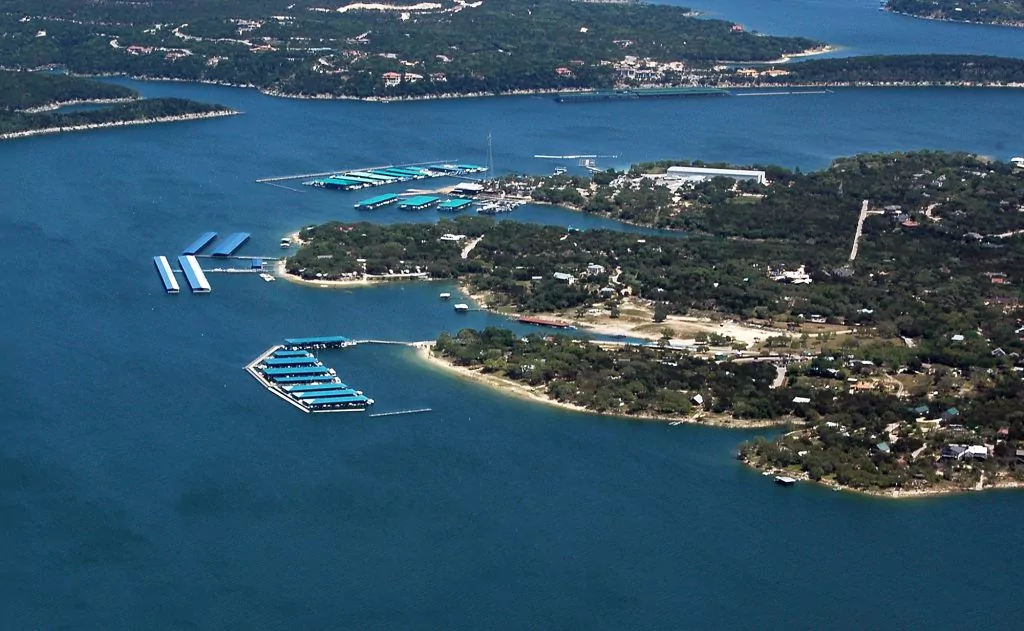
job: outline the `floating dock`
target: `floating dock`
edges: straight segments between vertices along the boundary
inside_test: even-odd
[[[217,237],[217,233],[212,231],[204,233],[191,244],[181,252],[184,255],[194,255],[199,253]]]
[[[250,239],[251,235],[245,232],[238,232],[230,235],[211,252],[211,256],[218,257],[226,257],[230,256],[246,242]]]
[[[295,407],[307,413],[355,411],[363,411],[375,402],[342,382],[337,378],[335,371],[325,366],[308,352],[287,346],[307,346],[319,348],[339,348],[355,344],[343,336],[292,338],[283,345],[272,346],[244,368],[271,393]]]
[[[183,255],[178,257],[178,262],[181,269],[185,275],[188,282],[193,293],[210,293],[212,288],[194,255]]]
[[[435,196],[421,195],[408,198],[400,203],[399,208],[403,210],[422,210],[440,202],[440,198]]]
[[[440,203],[437,210],[444,212],[458,212],[466,209],[473,203],[472,200],[464,199],[451,199]]]
[[[358,178],[368,180],[372,182],[388,183],[393,182],[397,179],[395,177],[377,174],[370,171],[353,171],[342,174],[342,177],[351,178]]]
[[[353,205],[357,209],[374,209],[397,202],[399,199],[398,195],[392,194],[386,194],[362,200]]]
[[[344,190],[353,190],[428,178],[453,177],[462,177],[487,172],[487,167],[469,164],[435,162],[404,166],[384,166],[338,171],[327,173],[310,174],[257,179],[258,183],[269,183],[294,179],[315,178],[305,182],[306,185],[327,189]]]
[[[180,290],[178,283],[165,256],[154,256],[154,262],[165,288],[166,293],[171,294],[178,294]]]
[[[328,189],[349,190],[353,190],[365,187],[367,183],[349,179],[337,177],[326,177],[311,182],[312,186],[317,186]]]
[[[687,87],[679,88],[644,88],[613,90],[602,90],[568,93],[560,93],[555,96],[555,101],[559,103],[575,103],[632,100],[660,98],[680,98],[702,96],[728,96],[732,94],[727,90],[719,88]]]

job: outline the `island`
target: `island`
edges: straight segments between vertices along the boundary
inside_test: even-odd
[[[1019,27],[1024,27],[1024,0],[974,0],[970,2],[959,2],[955,0],[887,0],[884,5],[885,10],[892,12],[925,19],[981,24],[988,24]]]
[[[1024,317],[1020,289],[1024,264],[1024,157],[1006,163],[969,154],[924,151],[859,155],[837,159],[827,168],[807,173],[769,165],[706,165],[695,161],[667,160],[589,176],[515,176],[492,183],[490,193],[529,197],[642,224],[667,225],[678,231],[646,235],[610,230],[577,230],[466,216],[430,224],[329,223],[300,231],[300,249],[286,261],[286,273],[321,283],[420,279],[457,280],[481,307],[552,333],[524,336],[503,331],[459,331],[439,337],[432,358],[526,396],[590,411],[677,422],[784,424],[796,428],[776,440],[758,440],[740,449],[744,461],[766,472],[821,481],[842,488],[899,496],[1017,484],[1018,440],[1024,436]],[[573,328],[590,342],[558,337]]]
[[[0,140],[47,134],[131,125],[199,119],[231,115],[238,113],[223,106],[173,98],[142,99],[136,91],[125,87],[82,78],[49,73],[0,71]],[[60,112],[63,106],[97,106],[93,109]]]

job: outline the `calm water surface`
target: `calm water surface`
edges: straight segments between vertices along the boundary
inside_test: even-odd
[[[568,413],[504,397],[423,366],[405,348],[361,347],[324,355],[344,379],[378,400],[377,412],[432,406],[431,414],[371,419],[364,415],[303,416],[262,391],[240,368],[261,350],[286,336],[329,334],[419,341],[462,327],[505,323],[485,313],[456,316],[437,296],[443,283],[327,291],[214,274],[211,296],[163,295],[150,257],[175,254],[203,230],[253,232],[242,253],[274,255],[281,234],[324,220],[434,221],[438,213],[355,212],[351,205],[361,194],[282,190],[252,183],[261,176],[447,158],[484,163],[487,132],[493,132],[498,171],[548,172],[556,164],[532,158],[535,153],[601,153],[606,166],[671,156],[819,168],[839,154],[927,147],[968,150],[1005,158],[1021,152],[1022,92],[976,90],[841,90],[832,95],[560,106],[547,99],[519,98],[379,105],[278,100],[241,90],[172,84],[142,84],[147,96],[171,94],[224,103],[246,111],[236,118],[0,143],[0,245],[2,322],[0,379],[0,607],[4,628],[667,628],[894,628],[994,626],[1023,613],[1014,598],[993,601],[1024,546],[1006,530],[1024,517],[1018,492],[894,504],[803,486],[783,490],[733,461],[734,447],[752,433],[656,425]],[[543,206],[517,210],[516,219],[592,228],[616,225]]]

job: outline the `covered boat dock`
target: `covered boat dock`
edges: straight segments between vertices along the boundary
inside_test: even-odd
[[[191,244],[182,251],[182,255],[194,255],[199,253],[217,237],[217,233],[212,231],[204,233]]]
[[[181,269],[185,275],[188,282],[193,293],[210,293],[212,288],[194,255],[183,255],[178,257],[178,262]]]
[[[169,294],[178,294],[180,290],[178,283],[165,256],[154,256],[154,262],[166,291]]]
[[[250,239],[251,235],[245,232],[238,232],[230,235],[211,252],[211,256],[216,257],[226,257],[230,256],[246,242]]]
[[[439,204],[438,210],[444,212],[458,212],[467,209],[472,204],[472,200],[464,199],[450,199]]]
[[[394,194],[384,194],[359,201],[353,206],[357,209],[374,209],[397,202],[399,199],[398,195]]]
[[[421,210],[429,207],[439,202],[440,198],[435,196],[419,195],[407,199],[400,203],[399,208],[405,210]]]
[[[319,336],[321,337],[288,338],[284,340],[285,346],[292,350],[301,349],[318,349],[341,348],[354,345],[353,341],[346,337],[340,336]]]

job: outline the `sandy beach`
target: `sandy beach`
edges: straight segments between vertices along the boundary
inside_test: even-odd
[[[622,415],[598,412],[578,405],[555,400],[547,396],[544,388],[535,388],[492,374],[484,374],[480,370],[456,366],[432,351],[433,342],[416,342],[413,346],[419,359],[432,366],[458,376],[489,387],[504,394],[580,413],[634,420],[667,423],[680,423],[738,429],[770,428],[786,424],[786,421],[742,420],[706,414],[682,417],[643,415]]]

